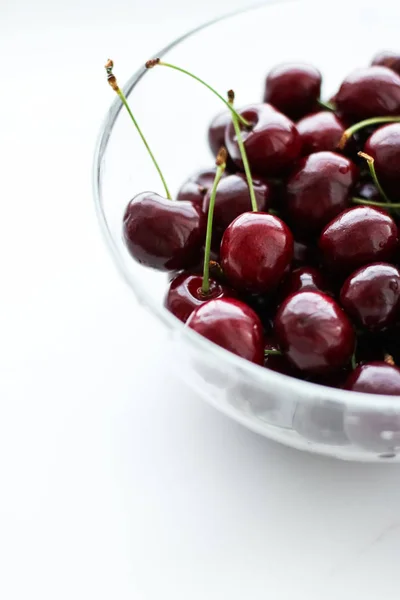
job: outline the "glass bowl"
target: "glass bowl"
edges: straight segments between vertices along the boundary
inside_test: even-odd
[[[162,306],[169,276],[138,265],[127,252],[121,236],[122,216],[128,201],[139,192],[147,190],[163,193],[157,173],[117,96],[102,126],[94,156],[94,194],[97,213],[104,236],[115,263],[139,302],[169,330],[169,356],[177,374],[216,408],[252,430],[272,439],[296,448],[355,461],[400,461],[400,397],[354,393],[297,380],[252,364],[220,348],[187,328]],[[235,89],[238,106],[261,100],[265,75],[272,66],[283,61],[305,61],[316,65],[324,75],[323,98],[329,98],[336,90],[342,79],[354,68],[368,64],[376,51],[398,48],[398,24],[400,20],[400,3],[362,1],[326,3],[318,1],[282,2],[260,6],[203,25],[185,35],[154,55],[188,69],[206,80],[222,93],[231,88]],[[194,171],[214,164],[206,139],[207,127],[212,118],[224,108],[215,96],[194,81],[170,69],[160,67],[147,71],[143,67],[131,77],[124,90],[173,191]],[[152,56],[143,56],[143,64]]]

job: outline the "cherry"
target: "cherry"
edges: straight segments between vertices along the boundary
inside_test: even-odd
[[[298,166],[288,179],[285,201],[285,206],[288,219],[296,229],[308,234],[318,233],[325,225],[348,206],[351,193],[358,175],[358,170],[351,160],[341,155],[331,152],[318,152],[300,160]]]
[[[388,263],[375,263],[362,267],[353,273],[345,282],[340,293],[340,301],[347,314],[353,318],[361,325],[369,330],[375,331],[383,329],[395,321],[400,313],[400,273],[398,269]]]
[[[224,231],[233,220],[241,214],[248,211],[251,206],[251,201],[249,188],[244,174],[238,173],[239,174],[229,175],[222,180],[219,185],[215,203],[214,216],[215,230],[220,232],[220,240]],[[267,181],[259,179],[253,179],[253,186],[256,198],[257,207],[259,211],[264,211],[268,210],[271,194],[269,185]],[[207,213],[210,199],[210,191],[204,196],[203,209]]]
[[[231,123],[232,117],[230,111],[224,111],[216,116],[209,125],[208,134],[208,140],[210,148],[215,157],[221,147],[225,146],[225,133],[227,126]],[[236,168],[230,156],[228,154],[227,161],[227,169],[230,173],[236,171]]]
[[[176,197],[177,200],[186,200],[202,206],[206,193],[211,189],[216,173],[216,169],[200,170],[187,179],[182,185],[179,190]],[[221,176],[224,177],[225,173]]]
[[[280,111],[294,120],[298,119],[311,112],[317,105],[321,90],[321,74],[316,68],[308,64],[296,63],[288,63],[277,66],[271,70],[267,77],[264,96],[264,102],[271,104]]]
[[[243,358],[260,365],[264,363],[264,351],[263,328],[260,320],[254,311],[244,303],[236,299],[218,298],[204,303],[193,311],[187,322],[187,326],[214,343],[231,352]]]
[[[301,291],[290,296],[283,302],[277,312],[274,323],[275,334],[280,347],[292,364],[300,370],[321,375],[339,370],[349,362],[354,350],[355,336],[353,328],[348,318],[336,302],[327,295],[317,291]]]
[[[344,124],[334,113],[327,111],[322,111],[305,117],[297,122],[296,126],[300,135],[302,144],[302,154],[305,156],[315,152],[326,151],[334,151],[336,150],[346,128]]]
[[[373,158],[377,176],[383,188],[391,199],[400,199],[400,123],[391,123],[380,128],[371,135],[366,142],[364,149],[365,153]]]
[[[381,52],[375,56],[372,62],[372,65],[384,66],[391,69],[399,75],[400,75],[400,55],[389,51]]]
[[[398,114],[400,110],[400,76],[396,73],[386,67],[378,66],[372,66],[370,67],[356,70],[347,77],[342,84],[336,96],[336,105],[340,113],[352,120],[357,121],[377,116],[394,115]]]
[[[321,233],[319,240],[319,246],[326,264],[330,266],[335,272],[350,273],[356,269],[371,262],[388,261],[394,256],[398,247],[398,231],[395,222],[384,210],[367,206],[358,206],[346,210],[330,222]]]
[[[170,284],[164,303],[165,307],[181,321],[186,322],[193,310],[205,302],[211,299],[234,296],[234,292],[225,286],[212,279],[209,282],[209,291],[206,295],[202,291],[203,277],[199,275],[189,274],[184,272],[177,275]]]
[[[123,235],[129,251],[133,258],[143,265],[162,270],[178,270],[191,264],[202,246],[205,234],[206,220],[201,208],[188,201],[172,201],[152,192],[143,192],[132,199],[126,209],[123,222]]]
[[[250,123],[250,128],[242,128],[242,135],[246,152],[252,170],[260,176],[270,176],[279,174],[286,170],[301,153],[301,140],[297,130],[292,121],[268,104],[254,104],[243,109],[238,113]],[[243,162],[233,124],[231,124],[226,128],[225,141],[228,152],[237,166],[243,170]]]
[[[400,396],[400,369],[393,365],[378,361],[374,361],[357,367],[350,375],[347,380],[345,385],[345,389],[365,393]]]
[[[321,272],[317,268],[310,266],[303,266],[295,269],[286,276],[281,285],[279,291],[279,297],[283,300],[293,293],[305,290],[326,291],[327,286],[324,278]]]
[[[275,216],[259,212],[247,212],[236,218],[227,228],[222,238],[220,255],[222,268],[229,283],[239,290],[246,290],[254,292],[264,293],[273,289],[278,285],[293,257],[293,237],[290,230],[284,222]]]

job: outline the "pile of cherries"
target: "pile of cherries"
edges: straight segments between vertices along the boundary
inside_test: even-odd
[[[400,218],[400,56],[383,52],[367,67],[350,73],[329,103],[321,100],[321,73],[307,64],[283,64],[271,70],[266,79],[263,101],[235,111],[231,92],[225,111],[214,118],[208,129],[209,146],[217,158],[216,167],[194,173],[182,186],[174,200],[149,191],[132,198],[123,217],[123,235],[132,258],[149,267],[171,272],[164,306],[191,329],[244,359],[291,376],[349,390],[381,394],[400,395],[400,370],[395,366],[400,357],[400,254],[398,225]],[[154,58],[146,66],[167,66],[194,75]],[[108,72],[111,85],[119,92],[109,64]]]

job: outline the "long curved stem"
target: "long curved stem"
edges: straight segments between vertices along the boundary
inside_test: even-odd
[[[238,121],[236,117],[236,111],[234,114],[232,111],[232,120],[235,131],[237,141],[241,155],[242,160],[244,168],[249,189],[250,197],[251,201],[252,211],[257,212],[258,208],[254,188],[253,181],[247,155]],[[234,99],[234,93],[232,89],[228,93],[228,103],[232,106]]]
[[[352,197],[352,202],[359,205],[363,205],[370,206],[387,209],[387,210],[400,208],[400,203],[387,203],[368,200],[362,198]]]
[[[213,87],[197,76],[190,72],[182,68],[177,66],[170,63],[165,62],[158,59],[152,59],[146,62],[146,68],[150,69],[157,65],[167,67],[173,69],[182,73],[194,79],[203,85],[216,95],[227,106],[231,113],[236,115],[237,119],[241,122],[243,126],[247,127],[251,127],[251,123],[250,123],[243,117],[226,101],[224,97],[217,92]]]
[[[364,158],[367,162],[372,179],[378,190],[380,194],[386,203],[390,204],[390,200],[387,196],[382,187],[377,176],[374,163],[374,158],[368,154],[363,152],[358,152],[358,156]]]
[[[165,190],[166,196],[169,199],[171,199],[171,195],[165,179],[161,170],[156,160],[154,155],[151,150],[148,143],[131,110],[126,98],[124,94],[118,85],[115,77],[112,72],[113,63],[110,59],[105,66],[108,77],[108,81],[110,85],[120,98],[128,113],[143,143],[146,148],[151,159],[160,177]]]
[[[212,236],[213,217],[218,184],[223,174],[226,167],[227,153],[223,147],[218,154],[216,161],[217,169],[210,197],[207,221],[206,238],[204,256],[203,281],[201,290],[204,296],[208,294],[210,290],[209,272],[210,268],[210,259]]]
[[[343,149],[350,138],[358,131],[366,127],[382,123],[391,123],[400,122],[400,116],[388,116],[384,117],[376,117],[367,119],[359,122],[353,125],[344,131],[343,135],[339,142],[338,147],[339,149]]]

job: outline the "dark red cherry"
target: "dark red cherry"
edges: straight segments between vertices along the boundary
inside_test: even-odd
[[[216,156],[221,148],[225,146],[225,132],[227,127],[232,121],[231,111],[228,110],[217,115],[212,121],[208,130],[208,140],[210,148],[214,156]],[[228,155],[226,166],[226,170],[229,172],[235,172],[237,169],[230,156]]]
[[[143,192],[132,199],[126,209],[123,222],[123,235],[129,251],[133,258],[143,265],[161,270],[176,270],[184,268],[192,263],[198,254],[204,242],[206,223],[206,218],[200,207],[188,201],[176,201],[167,199],[153,192]]]
[[[354,121],[359,121],[373,117],[399,114],[400,110],[400,76],[389,68],[380,66],[372,66],[370,67],[356,70],[347,77],[342,84],[336,96],[336,104],[339,112]]]
[[[339,370],[349,362],[354,350],[355,336],[353,328],[348,318],[336,302],[328,296],[320,292],[314,291],[302,291],[288,297],[279,308],[275,318],[274,325],[275,335],[281,349],[292,363],[300,370],[321,375]]]
[[[400,273],[398,269],[387,263],[374,263],[369,265],[362,267],[349,276],[342,288],[340,295],[340,301],[347,314],[359,324],[371,331],[382,330],[394,322],[400,315]]]
[[[315,152],[326,151],[335,151],[342,136],[346,128],[344,124],[334,113],[327,111],[323,111],[305,117],[295,124],[301,137],[302,145],[302,155],[306,156]]]
[[[325,263],[336,272],[349,273],[362,266],[372,262],[390,261],[397,251],[398,245],[398,231],[395,223],[388,213],[383,210],[366,206],[358,206],[345,211],[330,222],[321,233],[319,240],[319,246]]]
[[[294,123],[284,115],[268,104],[257,104],[246,107],[238,112],[251,123],[251,129],[242,128],[242,136],[252,172],[261,176],[271,176],[279,174],[292,165],[293,161],[297,159],[301,151],[301,140]],[[243,170],[243,165],[233,126],[231,123],[226,130],[225,139],[225,144],[232,159],[239,168]]]
[[[316,68],[310,65],[301,63],[287,63],[277,66],[269,72],[266,81],[264,97],[264,101],[271,104],[284,114],[295,120],[300,118],[315,109],[321,90],[321,74]]]
[[[279,283],[292,259],[293,253],[293,237],[290,230],[282,220],[266,213],[254,212],[248,212],[242,214],[229,225],[222,238],[220,254],[222,268],[229,283],[239,290],[248,290],[254,292],[265,293],[275,288]]]
[[[260,320],[254,311],[240,300],[220,298],[205,303],[194,310],[187,321],[187,326],[217,345],[243,358],[260,365],[264,363],[264,349],[263,328]]]
[[[285,201],[285,207],[288,220],[296,230],[309,234],[317,233],[337,215],[341,213],[349,204],[350,196],[358,175],[358,169],[351,160],[339,154],[331,152],[318,152],[302,159],[288,180]]]
[[[380,184],[391,200],[395,200],[400,198],[400,123],[393,123],[382,127],[376,130],[368,139],[364,147],[365,152],[374,158],[374,165]]]
[[[359,366],[351,373],[346,382],[344,387],[348,390],[366,393],[388,395],[400,395],[400,369],[384,362],[375,361]]]
[[[220,181],[215,201],[214,216],[214,228],[215,232],[219,231],[221,236],[230,223],[242,213],[247,212],[251,209],[251,202],[248,184],[244,174],[238,173],[226,177]],[[254,179],[253,183],[257,204],[259,211],[267,211],[269,207],[270,195],[270,187],[267,181],[259,179]],[[211,194],[210,190],[204,198],[203,207],[203,211],[207,213]]]
[[[376,55],[372,61],[372,65],[384,66],[391,69],[399,75],[400,75],[400,55],[393,52],[388,51],[384,51]]]
[[[327,291],[327,285],[325,279],[322,274],[317,268],[310,266],[302,266],[290,272],[284,279],[279,290],[279,298],[283,300],[293,293],[306,290],[323,291]]]
[[[165,307],[181,321],[186,322],[193,310],[211,299],[234,296],[234,292],[225,286],[212,279],[209,280],[210,289],[207,295],[203,294],[202,289],[203,277],[199,275],[184,273],[179,273],[173,280],[170,285],[166,296],[164,302]]]
[[[215,168],[213,169],[201,170],[192,175],[189,179],[185,181],[179,190],[176,197],[177,200],[183,200],[190,201],[201,206],[202,206],[207,191],[211,189],[215,178],[216,170]],[[225,173],[221,176],[224,177]]]

